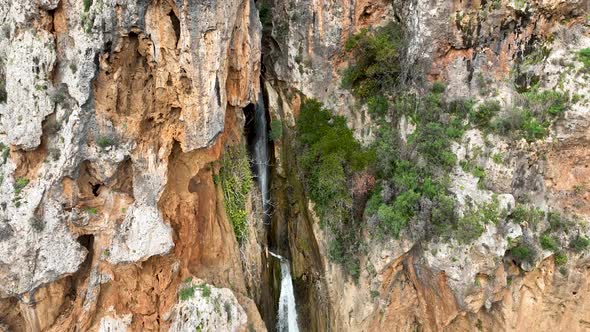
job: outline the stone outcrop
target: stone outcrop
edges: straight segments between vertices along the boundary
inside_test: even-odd
[[[170,327],[169,313],[174,305],[179,282],[193,269],[210,283],[231,288],[248,309],[237,317],[240,324],[260,318],[246,294],[234,238],[213,184],[214,164],[226,144],[239,143],[243,120],[240,109],[255,99],[259,92],[261,27],[253,1],[175,1],[64,0],[60,1],[11,1],[0,3],[0,71],[8,99],[0,104],[0,140],[3,144],[0,195],[1,206],[0,267],[0,296],[7,309],[0,316],[0,320],[15,330],[67,330],[71,328],[107,330],[154,330]],[[191,187],[196,178],[199,183],[197,192]],[[14,307],[13,298],[22,304]],[[195,251],[196,242],[203,248]]]

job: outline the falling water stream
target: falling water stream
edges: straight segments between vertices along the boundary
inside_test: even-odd
[[[258,98],[255,110],[255,126],[256,132],[254,142],[254,156],[258,180],[262,196],[262,201],[264,216],[264,223],[268,225],[270,221],[269,214],[269,203],[270,199],[269,186],[269,155],[268,150],[267,127],[266,112],[264,104],[262,92],[260,92]]]
[[[297,316],[295,298],[294,290],[290,272],[289,261],[283,257],[269,251],[272,256],[279,259],[281,268],[281,285],[279,301],[279,306],[277,318],[277,332],[300,332],[297,323]]]
[[[257,103],[255,108],[254,121],[255,133],[253,143],[253,162],[262,197],[263,217],[263,221],[265,225],[270,225],[270,202],[269,179],[270,174],[269,169],[269,144],[267,136],[267,124],[266,111],[262,93],[259,93]],[[297,316],[294,290],[291,277],[289,261],[285,258],[269,251],[271,255],[279,260],[281,271],[281,282],[278,309],[276,330],[280,332],[299,332],[297,321]]]

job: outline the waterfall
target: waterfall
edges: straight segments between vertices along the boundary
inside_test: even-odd
[[[279,259],[281,268],[281,285],[279,301],[279,307],[277,319],[277,332],[299,332],[297,321],[297,316],[294,290],[290,270],[289,261],[281,256],[269,251],[272,256]]]
[[[255,110],[255,127],[256,131],[254,141],[254,156],[258,180],[262,196],[262,201],[264,217],[263,221],[265,224],[269,224],[269,203],[270,199],[269,186],[269,159],[268,150],[267,127],[266,112],[264,104],[262,92],[260,92]]]

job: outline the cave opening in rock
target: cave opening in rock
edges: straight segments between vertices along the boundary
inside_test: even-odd
[[[180,39],[181,30],[180,23],[180,22],[173,10],[171,10],[168,15],[169,16],[175,33],[176,39],[176,44],[177,46]]]

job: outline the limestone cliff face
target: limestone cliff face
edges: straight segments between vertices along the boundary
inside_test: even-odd
[[[343,43],[352,34],[369,25],[375,27],[390,21],[399,21],[408,32],[409,48],[404,64],[408,81],[422,77],[447,83],[446,99],[469,98],[479,101],[497,99],[504,108],[511,108],[519,102],[519,89],[540,82],[542,89],[559,89],[582,96],[552,128],[549,139],[532,143],[513,141],[477,130],[467,132],[463,141],[452,147],[461,162],[480,152],[486,175],[485,183],[478,185],[479,179],[457,167],[453,171],[451,188],[459,203],[488,201],[495,196],[508,211],[518,202],[526,201],[548,211],[563,211],[577,217],[580,223],[572,232],[588,236],[588,196],[585,184],[587,152],[583,152],[590,124],[587,77],[576,53],[589,46],[588,3],[584,1],[418,1],[298,2],[276,1],[273,8],[272,43],[267,44],[273,74],[281,91],[269,93],[271,115],[292,128],[301,101],[293,89],[320,100],[348,119],[358,138],[371,141],[370,115],[356,104],[348,92],[340,89],[340,75],[346,64]],[[501,224],[487,226],[480,238],[470,245],[422,240],[420,225],[403,233],[400,239],[384,243],[365,238],[368,252],[362,265],[360,282],[356,284],[346,277],[341,267],[328,259],[328,235],[311,213],[306,215],[299,211],[297,226],[291,226],[290,244],[294,259],[294,272],[301,282],[308,282],[314,271],[325,276],[311,279],[318,292],[306,291],[317,300],[331,303],[332,312],[325,313],[332,329],[354,331],[387,330],[482,330],[568,329],[580,331],[588,328],[587,298],[588,276],[588,253],[570,253],[568,265],[561,268],[554,266],[552,253],[537,246],[540,253],[533,264],[518,266],[509,258],[510,238],[536,239],[547,227],[546,223],[534,230],[528,225]],[[289,154],[290,143],[286,140],[276,146],[277,168],[290,167],[281,157]],[[530,61],[531,53],[544,47],[549,50],[541,61]],[[323,267],[309,268],[308,263],[317,250]],[[505,157],[501,163],[492,162],[492,155]],[[403,124],[399,132],[411,132],[412,128]],[[312,236],[308,227],[301,227],[306,223],[313,226]]]
[[[244,119],[240,108],[254,100],[259,92],[261,27],[253,1],[173,1],[65,0],[59,1],[4,1],[0,6],[0,66],[7,97],[0,105],[0,138],[3,144],[0,224],[0,320],[12,330],[125,330],[166,330],[184,309],[173,310],[181,280],[193,274],[218,287],[231,287],[239,302],[227,302],[243,315],[231,325],[239,329],[262,324],[254,303],[247,298],[235,239],[213,182],[214,164],[226,145],[240,142]]]
[[[298,177],[297,158],[293,145],[295,124],[302,98],[315,97],[347,119],[357,138],[368,144],[373,138],[370,114],[340,84],[341,72],[348,64],[343,42],[361,29],[397,21],[405,27],[410,45],[402,64],[408,87],[416,88],[435,80],[447,83],[445,98],[497,99],[506,109],[518,103],[518,90],[540,81],[541,88],[556,87],[580,96],[551,128],[551,136],[535,142],[513,141],[475,129],[452,147],[460,162],[478,154],[487,175],[483,187],[476,177],[457,166],[451,173],[451,189],[460,204],[489,202],[495,196],[508,211],[523,199],[547,211],[564,211],[579,218],[571,232],[558,235],[564,244],[577,234],[589,236],[589,163],[590,122],[588,73],[577,57],[578,50],[590,47],[589,6],[586,0],[393,1],[229,0],[10,0],[0,3],[0,275],[0,331],[106,331],[267,330],[270,314],[259,304],[272,294],[264,251],[267,241],[255,188],[248,198],[249,237],[239,245],[227,216],[218,179],[220,158],[228,146],[244,143],[244,107],[257,101],[262,73],[270,119],[281,120],[285,133],[273,142],[273,192],[275,232],[287,234],[302,331],[360,331],[585,330],[590,329],[590,262],[588,252],[569,252],[566,266],[556,267],[552,252],[535,245],[539,253],[533,262],[518,264],[508,255],[514,238],[537,239],[548,226],[507,223],[488,225],[480,237],[469,245],[425,239],[419,225],[402,233],[400,240],[376,241],[366,235],[359,282],[354,282],[328,258],[328,233],[322,229]],[[545,49],[541,60],[527,61],[527,55]],[[271,13],[260,21],[258,9],[264,5]],[[410,133],[413,127],[406,122],[400,132]],[[504,157],[501,163],[491,161],[496,154]]]

